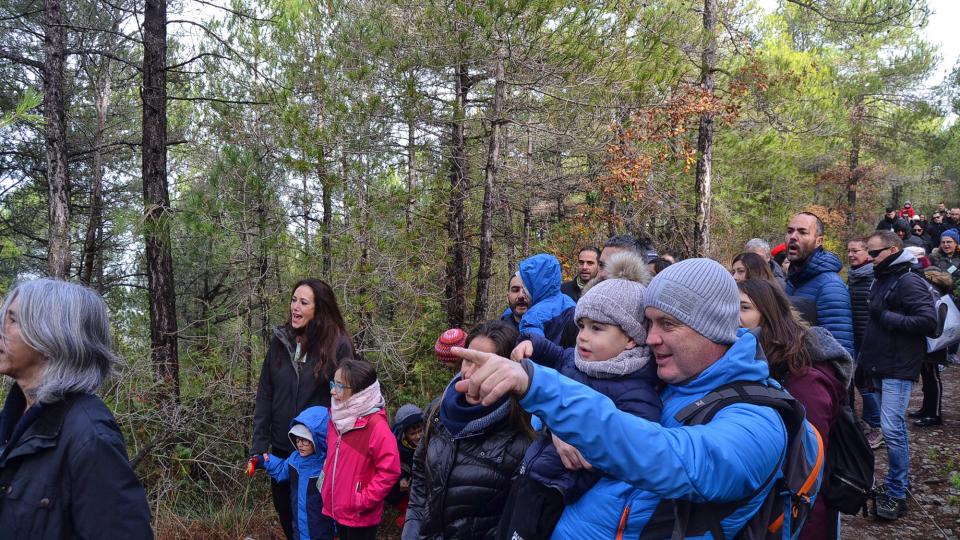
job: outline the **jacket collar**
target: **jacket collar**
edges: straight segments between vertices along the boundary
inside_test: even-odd
[[[17,441],[13,441],[16,447],[4,452],[5,456],[0,464],[0,468],[5,466],[7,462],[16,457],[33,454],[40,450],[56,446],[67,414],[75,402],[80,398],[83,394],[69,394],[57,402],[42,405],[42,409],[35,420],[29,425]],[[14,384],[14,388],[19,392],[19,387]]]
[[[831,252],[825,251],[821,246],[813,252],[803,264],[797,267],[791,264],[788,274],[787,279],[796,286],[804,283],[823,273],[837,272],[842,268],[842,264],[839,258]]]
[[[908,251],[901,251],[895,258],[889,257],[880,263],[874,265],[874,273],[878,278],[893,274],[903,273],[909,270],[913,264],[917,263],[916,257]]]

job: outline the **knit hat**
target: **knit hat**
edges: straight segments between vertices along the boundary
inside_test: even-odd
[[[309,440],[312,443],[314,443],[313,436],[309,429],[303,424],[297,423],[291,427],[289,431],[289,435],[305,439]],[[293,437],[291,437],[291,440],[294,441]]]
[[[652,307],[670,315],[714,343],[732,343],[736,341],[739,324],[739,290],[731,274],[718,262],[704,258],[695,258],[681,261],[668,267],[656,275],[647,287],[645,307]]]
[[[466,341],[467,335],[465,331],[459,328],[453,328],[447,330],[441,334],[435,343],[435,352],[439,361],[445,365],[450,366],[459,362],[460,358],[451,353],[451,347],[464,347]]]
[[[640,283],[623,279],[606,279],[595,284],[577,302],[575,312],[575,320],[579,321],[583,316],[604,324],[613,324],[619,327],[632,339],[639,345],[643,345],[646,340],[645,320],[643,315],[645,291],[645,287]]]
[[[411,426],[419,424],[423,422],[423,411],[414,404],[408,403],[401,406],[394,415],[394,419],[393,426],[395,430],[400,429],[401,431]]]
[[[960,243],[960,234],[957,229],[950,229],[941,233],[941,238],[946,237],[952,238],[956,243]]]

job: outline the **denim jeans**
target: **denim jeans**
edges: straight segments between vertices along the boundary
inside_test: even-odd
[[[874,428],[880,427],[881,423],[880,418],[880,410],[879,395],[874,392],[861,392],[862,404],[863,404],[862,417],[863,421],[868,425]]]
[[[905,417],[913,385],[913,381],[896,379],[882,379],[877,386],[881,389],[880,394],[880,423],[888,453],[889,469],[885,483],[887,493],[890,497],[898,499],[906,499],[906,493],[909,488],[909,460],[908,435]]]

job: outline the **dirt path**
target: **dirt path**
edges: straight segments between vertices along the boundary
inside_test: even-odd
[[[882,522],[871,518],[844,516],[842,523],[842,538],[853,540],[895,540],[960,539],[960,487],[951,484],[949,479],[951,472],[960,475],[960,366],[950,366],[942,372],[944,390],[943,401],[944,425],[936,427],[918,428],[908,421],[911,462],[910,478],[913,494],[908,499],[908,513],[896,522]],[[885,446],[876,452],[876,477],[881,480],[885,477],[887,466],[887,456]],[[921,393],[919,382],[914,389],[909,410],[916,410],[920,407]]]

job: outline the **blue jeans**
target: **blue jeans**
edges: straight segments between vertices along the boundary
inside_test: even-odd
[[[880,395],[880,423],[888,453],[889,469],[885,483],[888,496],[898,499],[906,499],[906,493],[909,488],[909,460],[908,435],[905,417],[913,385],[913,381],[896,379],[882,379],[877,387],[881,388]]]
[[[865,423],[871,427],[875,428],[880,427],[881,423],[880,418],[880,408],[879,395],[874,392],[861,392],[862,403],[863,405],[862,418]]]

